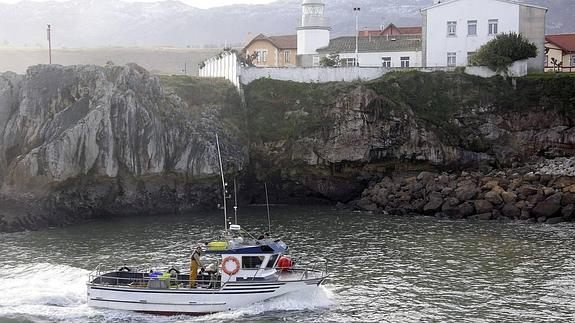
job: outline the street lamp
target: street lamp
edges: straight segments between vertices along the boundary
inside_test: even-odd
[[[360,7],[354,7],[353,10],[355,14],[356,31],[356,35],[355,54],[355,66],[359,66],[359,43],[358,45],[359,37],[359,26],[358,22],[359,16],[361,9]]]

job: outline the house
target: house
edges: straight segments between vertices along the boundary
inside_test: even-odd
[[[513,32],[521,34],[538,47],[538,56],[527,61],[529,71],[543,71],[545,55],[545,23],[547,8],[517,2],[512,0],[435,0],[433,5],[421,10],[422,18],[422,50],[423,67],[466,66],[469,58],[483,45],[492,39],[499,33],[506,33]]]
[[[545,37],[546,57],[545,70],[546,72],[553,71],[568,72],[575,73],[575,34],[561,34],[557,35],[548,35]]]
[[[256,53],[258,54],[253,62],[256,67],[287,67],[296,65],[297,51],[297,35],[267,36],[263,34],[260,34],[255,37],[244,47],[243,52],[246,57]]]
[[[377,30],[370,30],[366,29],[359,32],[359,37],[379,36],[406,35],[422,35],[422,27],[418,26],[414,27],[398,27],[391,22],[387,27]]]
[[[421,67],[421,35],[387,35],[383,36],[358,37],[358,66],[363,67],[385,67],[389,68],[404,67]],[[342,66],[355,66],[356,56],[355,52],[356,46],[356,36],[335,38],[331,40],[329,46],[324,47],[317,50],[319,56],[326,56],[330,54],[338,54],[341,60]],[[316,66],[320,65],[318,60]]]

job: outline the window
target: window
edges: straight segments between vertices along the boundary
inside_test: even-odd
[[[471,65],[471,61],[473,56],[477,53],[475,52],[468,52],[467,55],[467,65]]]
[[[488,34],[490,35],[494,35],[498,33],[498,19],[490,19],[488,23]]]
[[[410,67],[410,57],[402,57],[400,58],[401,62],[401,67],[406,68]]]
[[[313,66],[315,67],[319,67],[320,65],[320,57],[318,56],[313,56]]]
[[[345,59],[345,66],[348,67],[355,67],[356,65],[356,59],[354,58],[349,58]]]
[[[572,55],[571,58],[571,67],[575,67],[575,55]]]
[[[456,36],[456,32],[457,22],[453,21],[449,21],[448,23],[447,21],[447,35],[452,37]]]
[[[382,67],[385,67],[390,68],[391,66],[391,57],[382,57]]]
[[[266,266],[266,269],[270,269],[273,268],[274,265],[278,257],[277,253],[276,255],[272,255],[269,260]]]
[[[286,63],[290,63],[291,61],[291,50],[287,50],[285,51],[284,52],[284,62]]]
[[[468,22],[468,36],[477,36],[477,20],[471,20],[469,21]]]
[[[259,269],[265,258],[264,256],[243,256],[242,259],[242,268],[245,269]]]
[[[258,55],[256,59],[256,62],[259,63],[263,63],[267,62],[267,57],[268,51],[266,50],[257,50],[255,51],[259,54]]]
[[[447,53],[447,66],[452,67],[452,66],[456,66],[456,53],[454,52],[451,52]]]

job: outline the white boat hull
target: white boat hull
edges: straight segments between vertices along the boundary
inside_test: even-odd
[[[92,307],[120,310],[134,311],[169,315],[178,314],[194,314],[199,315],[220,312],[239,308],[293,292],[308,291],[318,288],[324,278],[289,282],[285,281],[254,283],[228,283],[221,289],[216,290],[199,288],[195,289],[157,289],[135,288],[120,286],[108,286],[88,284],[88,305]]]

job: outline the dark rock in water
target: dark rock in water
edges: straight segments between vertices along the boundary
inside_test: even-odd
[[[575,194],[571,193],[564,193],[563,196],[562,201],[562,205],[564,206],[568,205],[575,204]]]
[[[521,214],[521,210],[514,205],[512,204],[505,204],[501,211],[503,215],[504,215],[509,218],[513,219],[517,219],[520,218]]]
[[[551,217],[559,212],[561,206],[562,194],[558,193],[553,195],[536,205],[532,212],[536,217]]]
[[[486,200],[478,200],[474,202],[474,206],[477,214],[491,213],[493,209],[493,204]]]
[[[547,219],[545,223],[553,225],[553,224],[557,224],[563,222],[563,218],[561,217],[553,217],[555,218],[551,218]]]
[[[492,213],[485,213],[481,214],[477,214],[476,216],[473,216],[478,220],[483,221],[487,221],[492,219],[493,218]]]
[[[543,216],[542,217],[538,217],[537,220],[538,223],[542,223],[546,222],[547,218],[548,217]]]
[[[574,204],[570,204],[565,206],[564,206],[561,211],[561,213],[563,217],[563,219],[567,221],[573,219],[575,216],[575,206]]]
[[[435,196],[430,198],[429,202],[425,205],[423,209],[424,213],[429,214],[433,214],[440,210],[443,203],[443,199],[439,197]]]
[[[464,202],[464,203],[458,206],[457,209],[457,217],[460,218],[465,218],[474,214],[475,213],[475,209],[472,203],[470,202]]]
[[[366,198],[362,198],[357,202],[357,206],[362,209],[364,210],[373,212],[377,210],[378,209],[377,205],[370,200]]]

